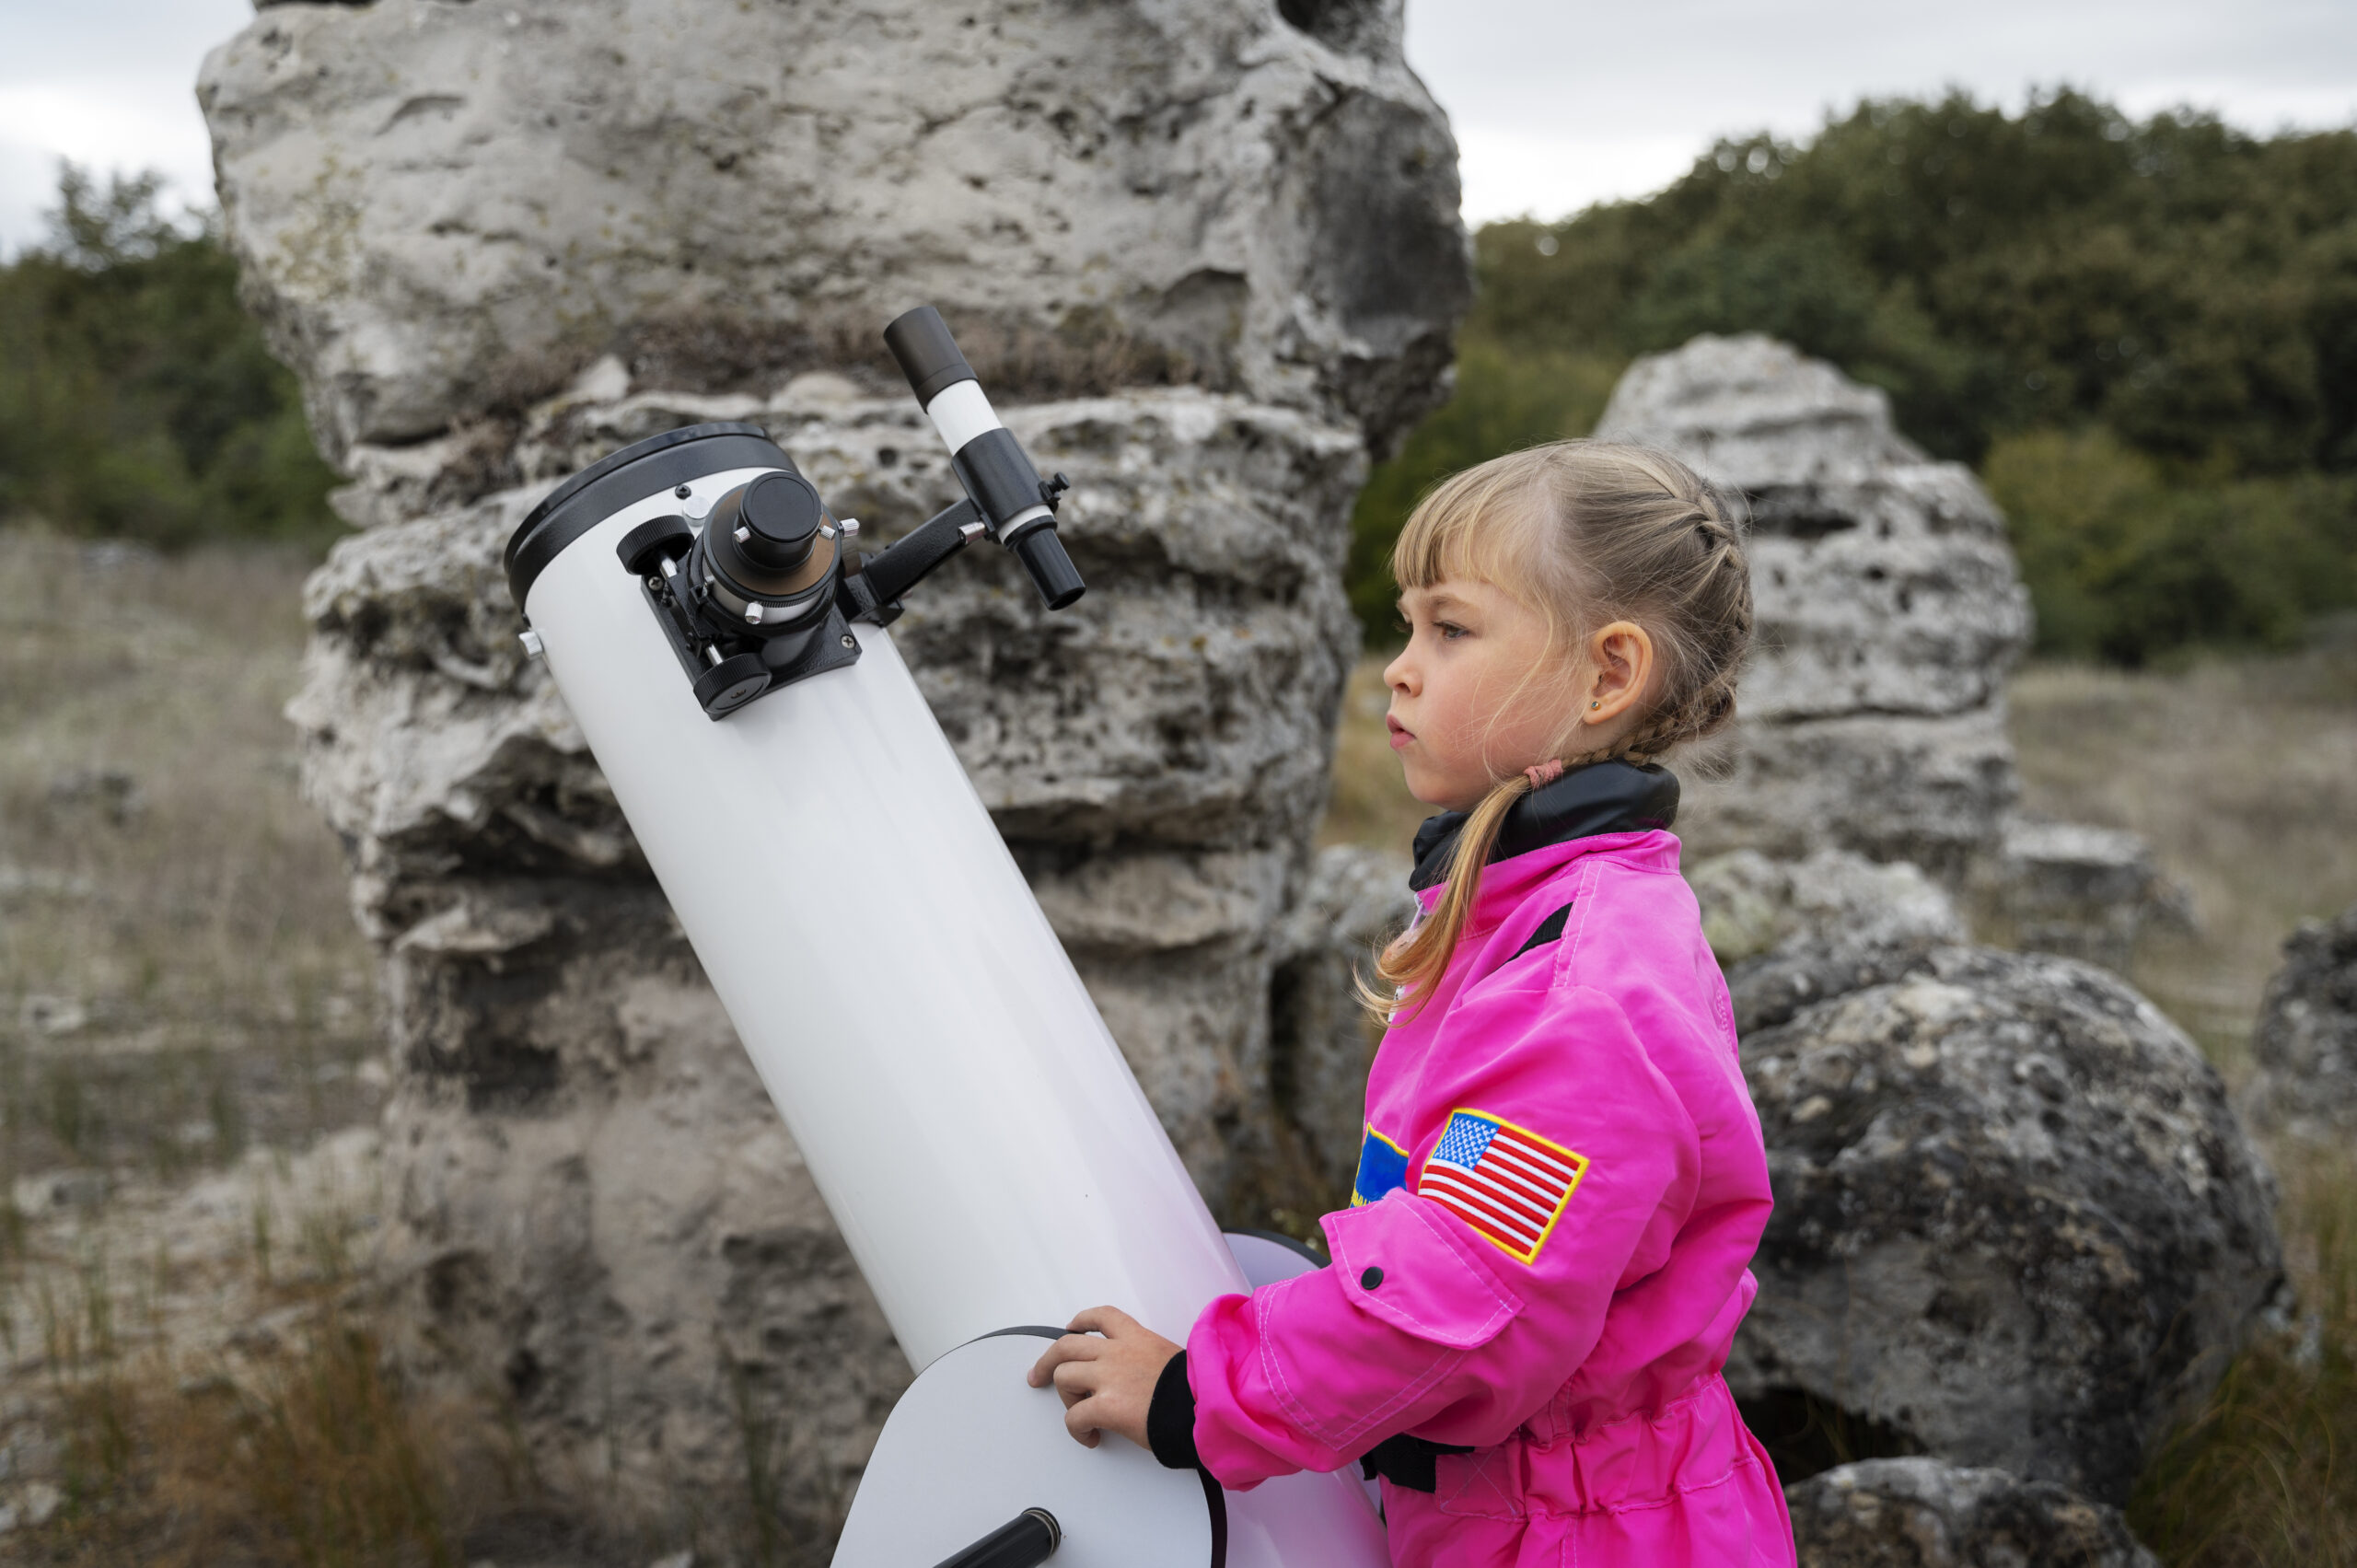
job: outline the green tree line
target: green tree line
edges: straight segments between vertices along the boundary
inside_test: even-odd
[[[1353,519],[1353,598],[1376,635],[1389,628],[1388,543],[1419,494],[1443,473],[1518,446],[1588,430],[1628,360],[1707,331],[1765,331],[1889,391],[1900,427],[1934,453],[1973,463],[2008,512],[2047,650],[2134,663],[2189,644],[2292,642],[2318,614],[2357,605],[2357,132],[2251,136],[2196,113],[2132,121],[2098,100],[2063,90],[2009,112],[1966,99],[1867,101],[1801,145],[1763,135],[1724,141],[1665,192],[1551,222],[1494,223],[1475,237],[1480,294],[1461,339],[1458,390],[1375,476]],[[153,177],[98,182],[68,166],[46,240],[0,266],[0,517],[172,545],[217,537],[268,537],[319,547],[338,531],[323,500],[335,481],[307,439],[296,386],[237,303],[235,267],[209,223],[163,219]]]
[[[0,520],[37,520],[61,531],[129,538],[169,548],[215,538],[264,538],[320,549],[341,530],[324,502],[336,479],[311,447],[293,376],[268,355],[257,328],[238,304],[236,266],[206,219],[173,222],[159,215],[157,177],[113,178],[103,186],[68,164],[46,238],[0,267]]]
[[[2088,96],[2060,90],[2011,113],[1969,99],[1867,101],[1799,145],[1763,135],[1724,141],[1654,197],[1598,205],[1560,223],[1493,223],[1476,235],[1479,298],[1462,336],[1458,393],[1378,470],[1355,515],[1353,598],[1372,630],[1389,621],[1388,543],[1418,495],[1439,475],[1511,447],[1588,430],[1628,360],[1706,332],[1766,331],[1888,391],[1900,429],[1936,455],[1973,463],[2008,514],[2047,651],[2136,663],[2189,643],[2288,643],[2320,613],[2357,605],[2357,132],[2249,136],[2207,116],[2179,111],[2136,122]]]

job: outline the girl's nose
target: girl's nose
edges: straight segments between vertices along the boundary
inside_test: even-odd
[[[1383,678],[1388,690],[1412,695],[1412,668],[1408,651],[1403,649],[1384,669]]]

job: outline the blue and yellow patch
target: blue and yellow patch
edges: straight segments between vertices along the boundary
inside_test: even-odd
[[[1352,1200],[1353,1207],[1378,1202],[1386,1194],[1405,1185],[1409,1160],[1408,1152],[1366,1124]]]

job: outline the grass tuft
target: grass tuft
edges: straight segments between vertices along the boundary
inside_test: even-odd
[[[2281,1159],[2286,1245],[2301,1307],[2297,1322],[2248,1350],[2229,1370],[2200,1415],[2174,1435],[2149,1463],[2129,1511],[2136,1533],[2177,1568],[2347,1568],[2357,1563],[2357,1157],[2346,1152],[2307,1149],[2286,1153]]]

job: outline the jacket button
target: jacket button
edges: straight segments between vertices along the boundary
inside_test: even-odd
[[[1381,1284],[1385,1277],[1384,1270],[1378,1266],[1367,1268],[1359,1278],[1363,1289],[1372,1291]]]

